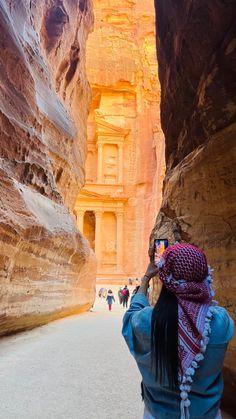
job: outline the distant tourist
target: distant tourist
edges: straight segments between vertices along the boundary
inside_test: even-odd
[[[103,287],[103,288],[100,289],[98,293],[99,298],[106,298],[107,294],[107,289]]]
[[[133,282],[131,277],[130,276],[128,280],[129,284],[130,285],[132,286],[132,282]]]
[[[99,289],[98,296],[100,298],[102,298],[102,289],[103,288]]]
[[[233,338],[234,324],[225,308],[217,306],[213,299],[214,293],[212,286],[212,270],[208,265],[204,252],[196,246],[182,243],[170,246],[163,252],[159,268],[151,262],[141,282],[141,286],[132,299],[131,304],[124,317],[122,333],[142,375],[142,392],[144,403],[144,419],[164,418],[176,418],[183,419],[194,418],[221,419],[220,404],[223,387],[222,367],[228,343]],[[162,289],[156,304],[152,308],[147,298],[147,290],[151,279],[158,274],[162,285]]]
[[[129,290],[126,284],[124,288],[122,291],[122,297],[123,307],[127,307],[128,306],[128,302],[130,294]]]
[[[114,296],[112,291],[110,288],[108,291],[106,300],[108,304],[109,311],[113,310],[112,309],[113,300],[115,302]]]
[[[136,287],[139,286],[139,279],[137,278],[136,277],[135,282]]]
[[[122,287],[120,287],[118,291],[118,296],[120,304],[122,304]]]

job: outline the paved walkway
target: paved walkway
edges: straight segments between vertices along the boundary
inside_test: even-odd
[[[104,300],[99,300],[95,305],[93,312],[60,320],[40,328],[3,339],[0,344],[0,419],[142,419],[143,406],[140,397],[140,376],[120,333],[123,308],[116,302],[111,313],[107,311],[107,306]]]

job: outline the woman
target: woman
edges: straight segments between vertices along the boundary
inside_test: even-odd
[[[109,311],[113,310],[112,309],[113,300],[115,303],[115,301],[112,290],[110,289],[109,288],[106,300],[108,304]]]
[[[145,405],[144,418],[149,419],[157,418],[162,419],[211,419],[220,418],[220,401],[223,388],[222,367],[227,345],[233,334],[233,322],[224,308],[216,306],[216,302],[212,300],[213,296],[211,270],[208,266],[205,255],[202,250],[192,245],[186,244],[177,244],[167,248],[164,252],[157,268],[151,263],[148,268],[137,293],[132,299],[130,307],[124,317],[122,333],[132,354],[136,361],[142,376],[142,393]],[[150,305],[146,296],[150,279],[158,273],[162,284],[162,289],[158,300],[153,309]]]

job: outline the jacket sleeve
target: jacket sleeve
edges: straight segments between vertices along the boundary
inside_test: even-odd
[[[211,331],[209,346],[214,345],[223,345],[228,344],[229,341],[233,338],[234,332],[234,323],[232,319],[225,308],[216,305],[215,310],[212,322],[212,333]]]
[[[136,294],[132,297],[129,309],[126,312],[123,319],[123,323],[122,334],[127,344],[132,355],[135,357],[134,339],[135,339],[133,327],[133,321],[136,319],[135,323],[137,324],[137,316],[146,307],[150,307],[149,301],[145,295],[141,293],[137,293],[139,294]]]

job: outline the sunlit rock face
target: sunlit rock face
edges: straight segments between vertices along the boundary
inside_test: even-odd
[[[159,74],[162,92],[161,103],[161,120],[166,140],[166,155],[167,169],[162,207],[157,219],[153,235],[168,236],[172,242],[179,239],[197,244],[205,250],[210,264],[214,267],[214,274],[217,300],[227,308],[232,316],[236,319],[236,290],[235,286],[236,256],[235,234],[236,194],[236,83],[236,11],[235,2],[195,1],[185,1],[177,2],[173,0],[160,1],[156,0],[157,24],[157,47],[159,63]],[[226,363],[227,376],[225,398],[229,404],[234,402],[236,383],[236,353],[234,340],[230,347]]]
[[[0,257],[1,292],[0,313],[0,334],[7,333],[27,327],[31,327],[57,317],[86,309],[92,304],[94,296],[95,262],[87,242],[76,228],[75,217],[71,214],[78,191],[84,183],[84,171],[86,144],[86,123],[90,94],[85,72],[85,45],[88,33],[92,26],[93,20],[90,1],[53,0],[40,2],[26,0],[1,1],[0,10],[1,51],[0,58],[1,130],[0,153]]]
[[[94,0],[95,30],[89,37],[87,47],[87,73],[93,92],[93,97],[88,122],[88,157],[86,163],[86,186],[78,198],[76,209],[79,224],[94,247],[98,260],[98,278],[123,279],[127,281],[127,277],[141,277],[147,264],[149,238],[161,200],[162,183],[164,175],[164,141],[159,119],[160,89],[157,73],[155,34],[154,5],[152,0],[138,1]]]

